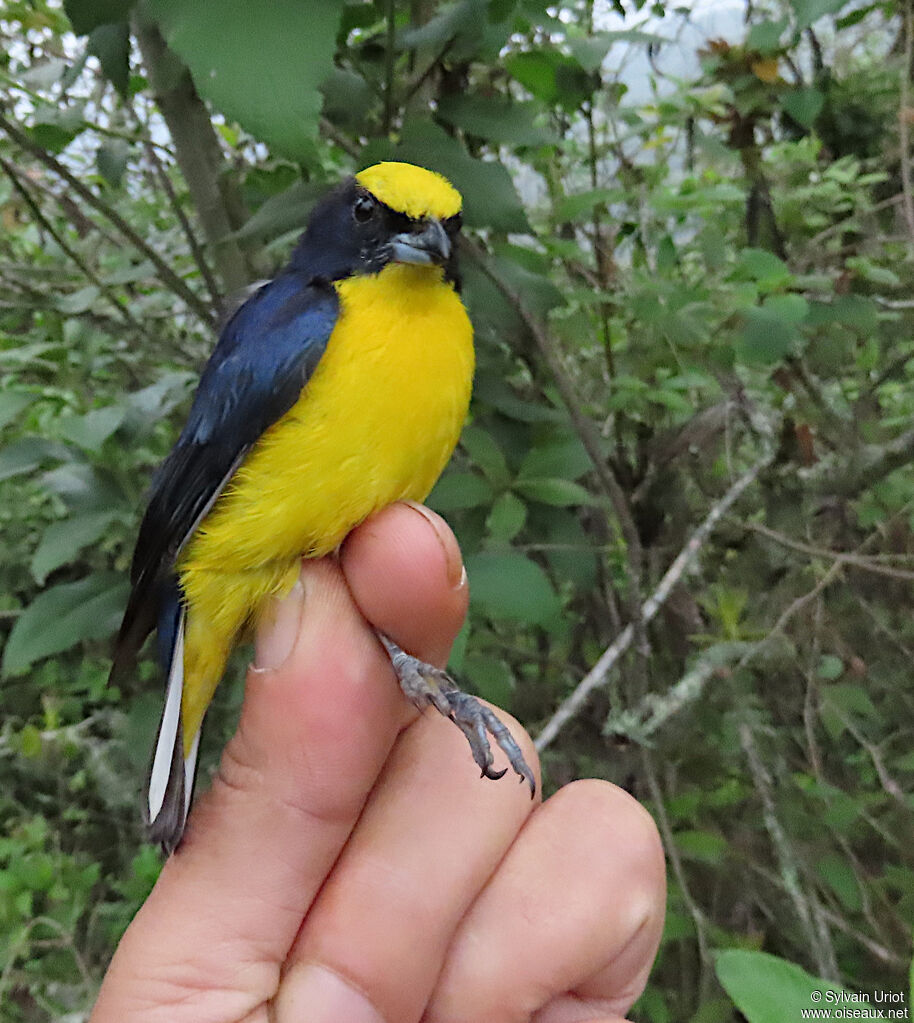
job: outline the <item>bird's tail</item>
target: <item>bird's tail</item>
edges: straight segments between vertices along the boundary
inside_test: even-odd
[[[176,586],[174,598],[167,601],[159,618],[158,633],[160,658],[167,675],[167,682],[163,714],[160,723],[146,790],[146,813],[150,839],[159,843],[167,855],[176,847],[183,833],[193,793],[201,728],[199,726],[186,752],[182,714],[182,700],[185,676],[185,633],[186,613]]]

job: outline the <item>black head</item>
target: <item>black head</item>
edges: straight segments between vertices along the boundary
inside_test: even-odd
[[[444,268],[444,277],[459,287],[456,253],[456,245],[461,223],[460,210],[446,217],[400,212],[380,199],[356,178],[348,178],[321,200],[312,212],[308,225],[292,256],[289,269],[307,275],[309,279],[338,280],[355,275],[377,273],[392,262]]]

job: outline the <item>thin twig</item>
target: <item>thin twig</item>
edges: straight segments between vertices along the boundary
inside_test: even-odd
[[[668,598],[670,593],[697,555],[719,521],[772,460],[773,454],[767,453],[740,477],[711,509],[677,556],[654,591],[641,607],[642,619],[647,626]],[[631,645],[634,635],[633,627],[629,624],[604,652],[588,674],[558,708],[536,738],[536,748],[541,751],[554,741],[559,732],[581,709],[593,690],[605,685],[615,664]]]
[[[912,56],[914,49],[914,28],[910,4],[905,4],[904,29],[905,45],[900,86],[899,123],[900,160],[903,196],[903,207],[911,245],[914,246],[914,193],[912,193],[912,179],[908,115],[910,115],[909,96]]]
[[[870,742],[856,726],[849,716],[843,713],[832,704],[831,709],[841,721],[855,740],[866,752],[869,756],[883,790],[906,810],[910,812],[911,807],[900,784],[889,774],[880,751],[876,745]]]
[[[633,708],[612,713],[606,721],[604,731],[608,734],[626,737],[642,744],[647,744],[650,737],[672,717],[685,707],[698,699],[711,678],[722,673],[732,674],[729,664],[753,649],[754,644],[734,641],[715,645],[696,661],[693,665],[668,691],[661,695],[649,693]]]
[[[384,136],[389,136],[392,127],[394,107],[393,97],[394,85],[395,43],[396,24],[395,9],[395,0],[387,0],[386,21],[385,60],[384,90],[383,131]]]
[[[806,934],[819,974],[829,979],[836,979],[838,974],[834,951],[827,936],[822,934],[816,924],[812,901],[802,890],[800,879],[800,869],[786,835],[777,816],[772,780],[757,747],[753,730],[749,723],[744,721],[738,728],[740,743],[748,761],[753,781],[762,803],[764,821],[779,861],[781,879],[799,920]]]
[[[664,797],[650,753],[647,749],[641,748],[641,758],[643,771],[654,808],[654,815],[684,903],[694,923],[699,954],[701,961],[702,976],[706,973],[711,963],[707,919],[692,895],[674,834],[666,812]]]
[[[144,150],[165,193],[171,207],[185,235],[192,255],[197,265],[209,293],[214,310],[218,313],[222,305],[222,294],[191,224],[179,201],[167,171],[157,153],[151,139],[143,139]]]
[[[786,547],[808,555],[840,562],[868,572],[906,581],[914,580],[914,570],[907,570],[880,563],[877,556],[864,556],[850,552],[843,552],[814,546],[794,539],[759,523],[732,519],[728,520],[743,529],[754,532]],[[907,555],[891,556],[905,559]]]
[[[847,224],[856,217],[874,214],[904,201],[904,193],[899,193],[878,202],[861,211],[855,211],[848,216],[820,231],[809,240],[807,247],[811,250],[819,251],[821,243],[833,235],[847,229]]]
[[[103,282],[77,251],[70,245],[45,216],[24,184],[13,166],[4,158],[0,156],[0,166],[6,174],[18,195],[22,198],[36,223],[55,241],[60,248],[76,265],[84,275],[104,296],[117,311],[120,318],[129,326],[138,331],[142,331],[142,327],[132,314],[120,301],[108,285]]]
[[[358,144],[352,140],[342,132],[327,118],[322,116],[319,122],[320,129],[327,136],[346,153],[356,159],[360,158],[361,150]]]
[[[121,215],[98,197],[61,163],[22,132],[0,113],[0,128],[21,148],[37,159],[67,183],[71,189],[111,223],[136,249],[144,254],[157,269],[160,279],[193,310],[202,321],[214,326],[214,319],[207,305],[168,265],[158,252],[145,241],[124,219]]]
[[[642,585],[642,549],[639,535],[627,497],[612,468],[603,453],[598,429],[592,419],[584,412],[574,384],[564,367],[550,336],[538,321],[529,313],[520,297],[495,271],[482,247],[471,241],[465,241],[465,247],[511,306],[533,338],[554,380],[574,426],[595,470],[598,481],[611,502],[625,542],[629,575],[627,609],[639,652],[646,653],[646,641],[640,601]]]

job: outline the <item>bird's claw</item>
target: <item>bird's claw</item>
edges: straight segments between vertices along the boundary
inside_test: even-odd
[[[475,761],[480,768],[482,777],[496,780],[504,776],[507,769],[493,770],[493,757],[489,738],[490,734],[505,754],[512,768],[519,777],[521,783],[527,782],[533,799],[536,789],[535,778],[510,730],[492,710],[475,697],[462,691],[447,673],[408,654],[380,632],[379,637],[387,652],[404,694],[421,710],[430,704],[454,722],[467,738]]]

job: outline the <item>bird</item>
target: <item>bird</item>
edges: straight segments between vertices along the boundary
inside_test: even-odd
[[[474,368],[473,328],[462,300],[457,253],[463,197],[444,176],[413,164],[392,161],[375,164],[341,181],[316,204],[285,268],[251,295],[227,321],[202,372],[184,427],[152,481],[131,564],[131,588],[117,640],[110,677],[119,678],[132,667],[153,630],[166,693],[146,786],[144,814],[149,836],[167,855],[180,844],[191,804],[203,720],[233,646],[253,630],[273,599],[292,590],[303,559],[332,555],[352,529],[376,511],[400,500],[424,501],[453,453],[468,411]],[[420,709],[433,706],[462,729],[483,776],[498,779],[488,735],[501,747],[515,773],[535,792],[535,779],[510,731],[486,705],[462,690],[450,675],[406,653],[385,635],[377,633],[405,695]]]

